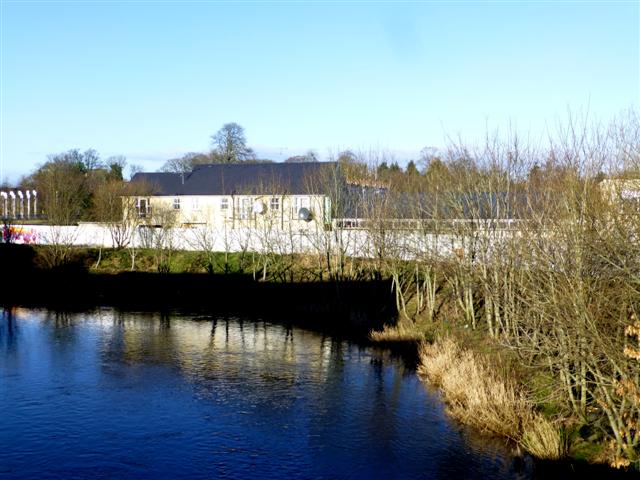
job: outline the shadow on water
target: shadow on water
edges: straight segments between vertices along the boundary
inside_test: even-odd
[[[8,351],[9,351],[15,348],[17,342],[18,326],[15,320],[14,308],[11,307],[7,308],[0,308],[0,346]]]
[[[395,302],[389,281],[298,282],[286,283],[264,282],[255,281],[250,275],[230,274],[164,274],[137,272],[124,272],[116,274],[91,274],[81,265],[70,264],[60,268],[46,269],[36,268],[33,263],[33,247],[21,245],[0,245],[0,262],[12,276],[12,282],[5,282],[0,290],[0,301],[6,304],[63,309],[71,311],[83,311],[100,306],[112,306],[125,310],[169,310],[207,311],[222,315],[269,316],[308,327],[336,333],[346,333],[363,336],[372,329],[379,329],[385,324],[393,323],[396,317]]]

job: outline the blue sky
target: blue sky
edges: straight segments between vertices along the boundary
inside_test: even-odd
[[[443,147],[448,136],[477,140],[489,129],[511,125],[536,137],[572,110],[589,110],[592,116],[605,120],[640,103],[640,2],[371,2],[57,1],[1,0],[1,151],[4,177],[15,180],[46,160],[46,155],[74,148],[99,150],[103,157],[120,154],[147,170],[155,170],[167,159],[191,151],[209,150],[210,136],[225,123],[235,121],[246,128],[247,141],[261,156],[278,160],[313,148],[323,157],[343,149],[388,151],[403,164],[425,146]]]

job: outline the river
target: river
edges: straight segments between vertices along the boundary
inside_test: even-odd
[[[506,448],[476,441],[447,418],[437,393],[429,391],[409,366],[388,351],[366,347],[319,333],[261,320],[184,314],[126,313],[106,308],[79,314],[30,309],[3,310],[0,319],[0,478],[136,478],[531,478],[532,462],[511,457]]]

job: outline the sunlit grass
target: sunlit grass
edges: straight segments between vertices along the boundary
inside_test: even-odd
[[[418,342],[424,340],[427,333],[424,328],[417,325],[406,322],[402,322],[392,326],[386,325],[382,331],[371,331],[369,334],[369,339],[374,342]]]

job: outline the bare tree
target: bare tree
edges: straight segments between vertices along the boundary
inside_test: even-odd
[[[133,164],[129,165],[129,179],[133,177],[135,174],[143,171],[143,167],[137,164]]]
[[[132,198],[146,195],[151,191],[151,187],[142,182],[128,183],[114,179],[101,184],[97,188],[94,193],[93,206],[95,219],[106,224],[109,231],[114,248],[119,249],[126,247],[132,242],[134,234],[140,220],[139,215],[134,205],[130,204]]]
[[[75,245],[79,232],[79,227],[70,225],[50,225],[47,232],[43,232],[42,240],[48,246],[41,251],[41,255],[44,261],[46,267],[51,268],[61,267],[67,265],[71,260]]]
[[[122,155],[116,155],[107,158],[104,163],[109,169],[110,176],[115,179],[122,180],[124,179],[124,171],[126,167],[127,163],[126,157]]]
[[[83,153],[78,155],[78,157],[83,164],[86,170],[89,171],[96,170],[103,167],[100,157],[97,151],[93,149],[88,149]],[[77,150],[73,150],[70,152],[77,152]]]
[[[172,259],[177,247],[176,212],[172,208],[154,208],[150,215],[145,218],[138,228],[141,238],[143,246],[152,249],[156,267],[158,273],[170,273]]]
[[[190,152],[178,158],[167,160],[159,171],[166,172],[185,173],[190,172],[198,165],[205,164],[213,162],[211,156],[201,153]]]
[[[297,155],[290,157],[285,160],[285,163],[311,163],[319,161],[317,153],[313,150],[309,150],[303,155]]]
[[[53,157],[32,175],[31,180],[40,195],[39,200],[43,210],[50,222],[62,225],[69,225],[81,218],[84,210],[89,203],[89,192],[87,188],[84,166],[81,162],[71,159],[66,155],[61,157],[57,156]]]
[[[255,154],[252,149],[247,146],[247,144],[243,127],[236,123],[227,123],[211,137],[213,146],[212,157],[221,163],[234,163],[247,160],[251,160],[255,158]]]

